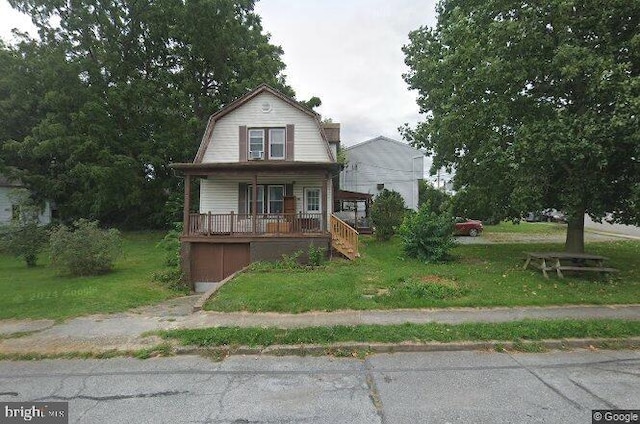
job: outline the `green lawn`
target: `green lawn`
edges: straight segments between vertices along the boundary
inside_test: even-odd
[[[530,234],[551,235],[555,235],[559,234],[564,235],[566,231],[566,224],[541,222],[531,222],[522,221],[518,224],[514,224],[509,221],[503,221],[496,225],[484,225],[484,233],[519,234]]]
[[[151,276],[153,272],[163,267],[163,251],[155,247],[163,235],[159,233],[124,233],[124,256],[117,261],[114,272],[102,276],[84,277],[59,277],[49,265],[48,254],[42,254],[36,268],[27,268],[23,261],[10,256],[0,255],[0,289],[4,294],[0,298],[0,319],[43,318],[61,319],[88,314],[120,312],[137,306],[159,302],[177,294],[151,281]]]
[[[253,271],[242,274],[225,286],[205,305],[205,309],[223,311],[257,311],[300,312],[316,310],[415,308],[438,307],[479,307],[533,305],[637,303],[640,299],[640,242],[628,241],[587,244],[587,251],[609,257],[607,264],[622,271],[609,281],[594,275],[583,277],[569,277],[562,280],[552,277],[548,281],[536,270],[522,270],[524,251],[557,251],[563,248],[561,244],[517,244],[461,245],[454,249],[455,261],[447,264],[426,264],[404,257],[398,238],[382,244],[364,236],[361,240],[362,258],[353,262],[338,260],[316,270],[292,271]]]
[[[166,339],[177,339],[180,344],[212,347],[227,346],[264,346],[279,345],[324,344],[346,342],[367,342],[390,343],[415,342],[500,341],[516,341],[520,340],[537,341],[548,339],[587,338],[626,338],[640,335],[640,321],[612,320],[523,320],[503,323],[469,323],[452,325],[436,323],[391,325],[372,325],[317,327],[286,329],[276,328],[247,328],[225,327],[160,331],[155,333]]]

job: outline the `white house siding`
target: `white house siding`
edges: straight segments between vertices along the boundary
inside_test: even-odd
[[[418,180],[423,178],[424,170],[424,157],[423,152],[401,142],[382,137],[376,138],[345,149],[348,163],[340,175],[341,188],[345,190],[367,193],[376,195],[380,193],[379,184],[383,184],[385,189],[397,191],[401,194],[407,207],[417,211],[418,205]]]
[[[200,213],[227,214],[231,212],[238,213],[238,185],[241,183],[251,184],[251,180],[240,178],[219,178],[215,179],[202,179],[200,185]],[[311,176],[274,176],[272,177],[261,177],[258,181],[259,185],[291,184],[293,181],[293,194],[296,198],[296,212],[304,212],[304,188],[322,188],[322,178]],[[323,199],[323,202],[327,202],[332,196],[331,180],[327,179],[327,199]],[[327,221],[328,223],[332,208],[331,202],[327,203]]]
[[[0,187],[0,224],[2,224],[10,222],[12,218],[12,204],[10,200],[8,195],[11,188]]]
[[[229,113],[216,122],[208,147],[203,157],[203,163],[227,163],[239,161],[239,126],[256,127],[284,127],[289,124],[293,124],[295,129],[294,142],[294,160],[310,162],[330,162],[327,150],[327,144],[322,138],[315,119],[270,93],[265,92],[258,95],[240,107]],[[267,102],[272,106],[269,112],[264,113],[261,106]]]
[[[10,223],[12,219],[13,211],[13,205],[10,199],[9,193],[17,187],[0,187],[0,225]],[[51,210],[49,202],[45,202],[44,209],[38,218],[41,224],[46,225],[51,222]]]

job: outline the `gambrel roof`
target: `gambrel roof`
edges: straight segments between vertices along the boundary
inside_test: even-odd
[[[232,102],[217,112],[210,116],[202,139],[197,153],[193,163],[202,163],[206,151],[209,146],[216,123],[220,119],[244,105],[262,93],[268,93],[274,96],[312,118],[315,122],[318,130],[325,144],[330,158],[334,161],[333,155],[329,146],[329,142],[320,120],[320,115],[312,110],[301,104],[294,99],[275,89],[267,84],[261,84],[255,89]]]

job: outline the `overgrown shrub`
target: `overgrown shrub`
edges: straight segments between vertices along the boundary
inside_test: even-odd
[[[37,258],[47,241],[47,228],[34,223],[22,224],[13,222],[0,228],[0,241],[1,249],[8,254],[23,259],[28,267],[33,267],[37,265]]]
[[[173,290],[186,293],[190,291],[189,285],[184,276],[181,266],[181,250],[180,235],[182,234],[183,224],[181,222],[173,224],[173,229],[169,231],[157,245],[156,247],[164,251],[165,253],[164,263],[167,268],[153,273],[153,280]]]
[[[288,255],[287,254],[283,254],[280,261],[276,262],[279,269],[286,269],[290,270],[300,268],[300,257],[304,252],[300,250],[292,253]]]
[[[52,265],[58,269],[60,273],[77,276],[104,274],[110,272],[116,259],[122,254],[122,241],[119,230],[113,229],[104,230],[99,228],[97,221],[91,221],[84,219],[79,219],[73,223],[71,227],[61,225],[52,230],[50,238],[50,250]]]
[[[399,229],[399,233],[402,238],[403,249],[408,256],[427,262],[440,262],[450,260],[450,251],[455,245],[455,241],[453,237],[454,225],[454,220],[450,212],[438,213],[432,210],[429,203],[426,203],[420,207],[418,212],[407,215]]]
[[[307,258],[304,258],[304,251],[300,250],[287,254],[282,254],[281,259],[276,261],[258,261],[251,264],[250,271],[263,272],[280,271],[284,270],[291,271],[303,271],[315,268],[324,264],[327,259],[326,252],[326,248],[321,247],[317,247],[311,244],[307,251]]]
[[[405,211],[405,205],[404,200],[399,192],[384,189],[374,200],[371,210],[371,218],[375,227],[374,234],[377,240],[383,241],[388,240],[394,235],[397,229],[402,224]]]
[[[308,249],[308,262],[311,267],[317,267],[322,265],[326,262],[327,256],[326,254],[327,248],[317,247],[311,244]]]
[[[39,216],[43,209],[31,196],[28,190],[24,189],[14,189],[9,194],[12,205],[15,205],[18,215],[13,217],[11,222],[0,227],[0,250],[19,258],[23,259],[28,267],[36,267],[38,254],[41,252],[47,241],[47,228],[39,223]]]

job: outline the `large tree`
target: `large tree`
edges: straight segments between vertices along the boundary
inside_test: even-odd
[[[419,91],[418,105],[427,119],[413,128],[404,126],[404,136],[413,143],[435,154],[434,167],[455,166],[455,181],[458,188],[465,187],[503,204],[504,215],[551,206],[564,210],[569,216],[566,244],[567,251],[580,252],[584,250],[584,215],[625,223],[640,223],[640,0],[546,0],[537,2],[504,0],[443,0],[438,5],[438,22],[434,28],[423,27],[410,33],[410,43],[403,48],[410,71],[403,77],[411,88]]]
[[[0,92],[7,93],[6,101],[0,104],[0,137],[3,171],[14,174],[43,196],[56,202],[64,219],[86,217],[113,224],[133,226],[159,226],[172,218],[166,206],[180,194],[179,181],[168,167],[169,162],[192,161],[208,116],[257,85],[266,82],[290,94],[292,90],[285,84],[281,48],[270,43],[254,10],[254,0],[10,0],[13,6],[29,14],[39,30],[40,41],[26,40],[14,46],[0,48],[0,55],[7,58],[0,81]]]

